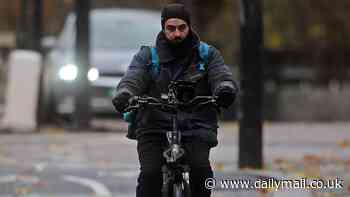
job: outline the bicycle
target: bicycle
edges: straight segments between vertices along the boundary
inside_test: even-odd
[[[185,155],[185,151],[181,143],[181,131],[179,131],[177,124],[177,114],[179,110],[192,110],[210,104],[217,108],[216,97],[212,96],[196,96],[187,102],[181,101],[178,98],[180,92],[184,90],[191,90],[191,83],[180,81],[175,82],[171,82],[169,86],[169,91],[167,95],[162,95],[160,100],[156,98],[147,96],[136,96],[130,99],[130,104],[125,111],[131,112],[147,105],[159,108],[163,110],[171,112],[172,116],[172,130],[166,132],[166,134],[168,145],[163,153],[163,157],[166,159],[166,163],[162,167],[163,182],[162,189],[162,197],[191,197],[190,181],[189,172],[190,174],[190,169],[189,165],[179,163],[180,159]]]

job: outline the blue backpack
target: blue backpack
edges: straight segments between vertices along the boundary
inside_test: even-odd
[[[209,50],[209,46],[208,44],[204,42],[200,42],[200,44],[198,48],[198,51],[200,56],[200,60],[198,64],[196,65],[196,69],[200,71],[205,71],[206,69],[205,65],[206,66],[208,62]],[[152,64],[151,65],[151,69],[152,75],[157,76],[160,72],[160,62],[158,54],[156,47],[152,46],[151,48],[150,46],[151,54],[151,59]],[[127,122],[129,123],[128,134],[127,136],[132,139],[135,139],[134,132],[135,126],[136,113],[131,112],[127,112],[123,114],[123,119]]]

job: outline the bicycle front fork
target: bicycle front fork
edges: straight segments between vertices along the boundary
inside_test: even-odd
[[[190,170],[189,166],[185,165],[181,165],[179,169],[173,170],[175,169],[170,169],[169,166],[165,165],[163,166],[162,167],[163,180],[162,191],[162,196],[164,197],[168,197],[170,193],[171,194],[173,186],[175,183],[179,183],[183,182],[187,185],[189,186],[190,184],[190,175],[189,177]]]

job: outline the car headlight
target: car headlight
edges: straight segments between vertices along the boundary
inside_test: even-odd
[[[66,65],[61,68],[60,69],[58,75],[59,73],[59,78],[65,81],[72,81],[76,79],[78,73],[78,69],[76,65],[72,64],[68,64]]]
[[[93,68],[89,69],[88,73],[88,77],[89,81],[93,82],[91,81],[96,81],[99,77],[99,72],[97,68]]]
[[[78,68],[76,65],[72,64],[68,64],[59,69],[59,77],[61,80],[68,81],[72,81],[76,79],[78,74]],[[87,76],[88,78],[88,80],[92,82],[97,80],[99,77],[99,72],[97,68],[93,68],[89,69]]]

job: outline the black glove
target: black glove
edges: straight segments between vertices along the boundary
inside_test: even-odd
[[[224,87],[222,88],[214,95],[218,97],[217,99],[217,103],[219,107],[227,108],[235,101],[236,97],[236,92],[232,89],[228,87]]]
[[[112,102],[115,109],[120,113],[124,113],[126,108],[127,108],[129,104],[129,100],[132,96],[130,92],[128,91],[119,91],[113,99]]]

